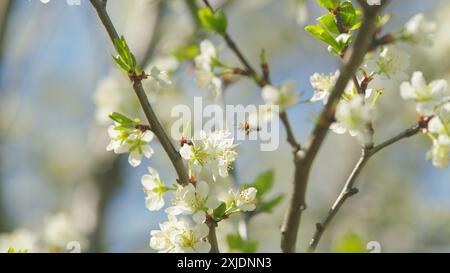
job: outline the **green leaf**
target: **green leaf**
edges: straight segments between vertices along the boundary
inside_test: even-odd
[[[339,0],[317,0],[318,4],[327,9],[332,10],[336,9],[339,5]]]
[[[116,38],[114,41],[114,45],[116,50],[118,54],[117,56],[113,56],[113,58],[118,65],[124,70],[128,73],[128,72],[136,70],[137,64],[137,62],[135,56],[134,56],[129,48],[124,36],[119,37],[121,38]]]
[[[358,18],[357,13],[355,8],[351,2],[343,2],[341,5],[339,10],[344,27],[348,29],[352,29],[358,22]]]
[[[341,253],[362,253],[366,252],[366,249],[365,244],[362,238],[355,233],[351,232],[350,232],[348,233],[347,233],[335,242],[334,243],[332,247],[332,251],[334,252]]]
[[[327,28],[327,30],[335,34],[340,34],[340,32],[337,25],[334,17],[333,14],[329,13],[325,15],[318,18],[317,20],[323,25]]]
[[[15,253],[15,249],[12,247],[11,246],[8,250],[8,253]]]
[[[226,32],[227,28],[227,18],[225,14],[222,10],[219,10],[214,13],[208,8],[207,7],[198,10],[198,17],[201,24],[203,28],[213,31],[220,34],[224,34]]]
[[[224,215],[227,208],[227,207],[226,203],[222,202],[217,208],[213,210],[213,217],[215,221],[220,221]]]
[[[279,194],[279,195],[273,198],[268,200],[269,201],[264,201],[259,204],[258,211],[262,212],[263,213],[272,213],[272,212],[275,207],[281,203],[284,198],[284,196],[283,194]]]
[[[228,246],[232,251],[237,251],[245,253],[254,253],[257,251],[259,243],[257,241],[247,242],[243,240],[239,234],[228,234],[226,238]]]
[[[194,59],[196,56],[200,54],[200,50],[197,44],[189,44],[184,46],[183,46],[174,50],[173,53],[174,57],[179,61],[183,61],[190,60]]]
[[[136,122],[122,114],[117,112],[114,112],[109,115],[109,116],[112,120],[120,124],[122,127],[127,128],[135,128],[137,124]]]
[[[320,25],[311,25],[306,27],[305,30],[315,37],[316,38],[324,42],[329,45],[338,52],[342,50],[342,49],[339,44],[336,40],[325,27],[319,24]]]
[[[269,170],[259,175],[252,184],[251,184],[247,186],[253,187],[257,189],[257,197],[261,197],[268,193],[272,188],[274,183],[274,172],[273,170]]]
[[[113,60],[125,71],[127,72],[131,70],[132,70],[130,66],[124,62],[122,58],[118,55],[119,56],[114,56],[112,55]]]

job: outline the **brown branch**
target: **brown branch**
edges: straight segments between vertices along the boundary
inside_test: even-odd
[[[210,253],[220,253],[220,251],[218,247],[218,243],[216,234],[217,222],[209,215],[207,215],[206,222],[207,226],[209,227],[208,240],[211,246]]]
[[[322,222],[316,224],[316,230],[310,243],[308,250],[310,252],[314,252],[316,249],[323,234],[347,199],[358,193],[358,191],[354,186],[357,179],[371,157],[378,153],[380,151],[406,138],[412,137],[420,132],[420,125],[415,125],[410,128],[395,136],[376,146],[372,148],[363,148],[362,151],[361,156],[347,180],[340,194],[334,203],[330,210],[328,214]]]
[[[151,128],[154,133],[158,138],[163,148],[169,157],[178,175],[178,183],[186,186],[189,182],[189,176],[181,156],[174,147],[159,121],[151,106],[145,93],[144,89],[140,80],[133,82],[133,88],[137,96]],[[106,10],[106,4],[100,0],[90,0],[91,3],[96,10],[100,19],[105,27],[113,43],[119,37],[115,28]],[[211,245],[211,251],[218,251],[217,239],[215,232],[215,226],[210,225],[208,239]]]
[[[150,126],[160,142],[163,148],[169,157],[178,175],[178,183],[185,185],[189,182],[189,176],[182,159],[180,155],[171,142],[168,136],[164,130],[152,108],[145,93],[144,89],[140,80],[134,81],[133,88],[139,100],[141,106],[148,120]],[[102,0],[90,0],[91,3],[96,10],[101,21],[105,27],[109,35],[112,42],[120,38],[106,10],[106,6]]]
[[[364,9],[364,19],[358,35],[352,48],[347,51],[343,59],[343,63],[340,69],[341,73],[334,87],[331,92],[329,100],[321,114],[308,142],[303,152],[297,154],[294,182],[288,208],[281,228],[282,237],[281,244],[281,248],[283,252],[295,252],[296,241],[302,213],[306,208],[306,202],[305,198],[309,176],[313,163],[334,119],[334,115],[335,109],[348,83],[362,62],[365,55],[368,51],[371,39],[374,33],[374,24],[378,13],[386,2],[383,2],[381,6],[376,6]]]

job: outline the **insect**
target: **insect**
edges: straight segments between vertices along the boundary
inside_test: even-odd
[[[238,127],[238,131],[239,130],[246,133],[244,134],[248,135],[247,136],[254,131],[259,131],[262,129],[259,127],[253,128],[249,123],[248,121],[244,121],[246,122],[241,122]]]

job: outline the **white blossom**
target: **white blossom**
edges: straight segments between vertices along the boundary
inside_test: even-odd
[[[216,50],[212,42],[208,40],[205,40],[200,43],[200,53],[194,60],[196,68],[197,80],[197,86],[202,89],[206,90],[215,97],[219,96],[222,92],[222,83],[221,79],[217,77],[214,73],[214,62],[216,61],[217,55]]]
[[[405,25],[404,30],[404,35],[407,39],[419,44],[426,46],[431,46],[433,43],[434,34],[437,30],[437,26],[435,22],[431,22],[426,20],[424,14],[420,13],[411,18]]]
[[[417,112],[421,115],[426,116],[432,116],[439,105],[444,101],[450,99],[450,94],[448,91],[448,83],[444,80],[437,80],[427,84],[422,72],[414,72],[412,77],[411,82],[403,82],[400,87],[401,92],[401,96],[405,99],[412,99],[417,103],[416,108]]]
[[[179,185],[177,190],[174,195],[172,202],[173,206],[167,208],[166,213],[173,215],[192,215],[194,221],[198,223],[204,222],[205,218],[205,212],[207,208],[205,204],[208,198],[209,188],[208,184],[204,181],[199,181],[195,186],[191,183],[185,186]]]
[[[368,70],[379,75],[381,79],[388,80],[402,80],[407,78],[408,76],[405,71],[408,67],[410,63],[410,59],[409,55],[404,52],[399,50],[392,46],[384,48],[381,52],[378,57],[375,56],[367,61],[366,66],[367,70]]]
[[[266,85],[262,90],[262,96],[267,105],[278,105],[280,110],[283,111],[290,106],[295,105],[298,101],[298,95],[296,91],[296,85],[294,81],[290,81],[283,84],[282,86],[278,88],[270,85]]]
[[[15,252],[33,252],[38,251],[38,236],[34,233],[28,230],[24,229],[17,229],[9,233],[0,234],[0,253],[7,253],[10,248],[13,248]]]
[[[156,87],[159,87],[164,88],[169,87],[172,83],[167,72],[163,71],[161,71],[158,67],[154,66],[153,66],[149,68],[150,70],[149,79],[154,82]]]
[[[131,166],[136,167],[140,165],[143,156],[149,158],[153,155],[154,151],[149,145],[154,136],[153,132],[148,130],[144,132],[140,130],[136,129],[117,129],[117,125],[111,125],[108,129],[108,133],[111,140],[107,147],[107,151],[113,151],[117,154],[130,153],[129,156],[128,161]]]
[[[448,167],[449,162],[450,146],[450,142],[443,143],[438,140],[433,140],[433,145],[431,149],[427,154],[427,158],[431,160],[434,166],[440,168],[444,168]]]
[[[72,217],[68,213],[64,212],[59,212],[55,214],[48,217],[45,222],[44,239],[47,245],[52,248],[61,249],[65,249],[68,242],[75,241],[79,242],[82,246],[86,247],[87,241],[85,236],[78,228]]]
[[[330,129],[339,134],[343,134],[348,131],[351,135],[355,137],[363,144],[368,144],[370,141],[370,134],[367,129],[367,125],[371,122],[372,112],[371,106],[365,103],[363,95],[357,95],[349,100],[341,100],[337,107],[335,116],[337,121],[331,125]]]
[[[165,204],[164,199],[164,195],[169,189],[165,186],[164,181],[161,180],[158,173],[154,168],[148,167],[149,174],[144,175],[141,179],[141,183],[144,191],[146,195],[145,201],[147,209],[151,211],[156,211],[162,208]]]
[[[190,253],[194,252],[199,253],[204,253],[209,252],[211,246],[205,239],[209,231],[207,224],[198,224],[192,227],[189,223],[183,220],[178,220],[174,215],[168,215],[168,221],[160,224],[160,230],[152,230],[151,235],[150,246],[154,249],[161,253]]]
[[[337,71],[333,74],[327,75],[317,73],[313,74],[310,78],[310,82],[314,90],[314,94],[310,101],[314,102],[319,101],[323,101],[324,104],[326,104],[328,100],[331,91],[335,85],[338,78],[339,78],[340,72],[341,71]]]
[[[224,177],[228,177],[228,172],[232,164],[236,160],[237,154],[235,150],[236,145],[233,143],[234,139],[230,138],[231,132],[220,130],[215,132],[207,133],[200,130],[199,138],[192,141],[193,145],[184,144],[180,151],[182,157],[187,160],[192,171],[199,172],[201,168],[205,168],[212,172],[214,181],[218,175]]]
[[[429,121],[428,126],[428,135],[433,139],[433,145],[431,149],[428,153],[428,158],[432,160],[434,166],[438,167],[443,168],[447,167],[449,162],[450,146],[450,103],[447,102],[435,112],[435,116]]]
[[[248,211],[252,211],[256,208],[257,194],[257,189],[253,187],[248,187],[250,188],[243,189],[239,191],[233,190],[235,189],[230,189],[228,193],[228,200],[226,200],[228,213],[243,211],[244,212]]]

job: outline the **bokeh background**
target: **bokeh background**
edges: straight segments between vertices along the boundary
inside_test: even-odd
[[[36,0],[0,0],[0,252],[6,252],[10,245],[35,251],[66,251],[66,241],[81,241],[82,251],[103,252],[151,252],[149,245],[150,231],[166,218],[164,213],[149,212],[145,207],[140,177],[149,165],[158,169],[165,180],[170,181],[176,177],[158,142],[152,142],[156,154],[136,169],[128,165],[126,156],[117,156],[104,150],[108,141],[106,116],[109,111],[132,107],[131,112],[140,110],[134,104],[128,81],[117,69],[110,58],[113,49],[88,0],[81,0],[81,6],[68,6],[64,0],[53,0],[45,6]],[[437,169],[424,157],[431,144],[424,135],[401,142],[378,155],[367,165],[358,182],[360,193],[346,204],[324,237],[319,247],[320,251],[357,251],[370,241],[380,242],[383,252],[450,252],[450,169]],[[229,31],[244,52],[256,66],[261,47],[267,49],[274,83],[280,84],[289,79],[294,79],[306,100],[313,93],[308,79],[314,72],[331,73],[338,68],[338,61],[328,54],[325,47],[307,34],[303,28],[323,12],[313,0],[211,0],[214,6],[223,6],[229,18]],[[192,105],[194,96],[209,96],[196,87],[192,64],[174,60],[171,53],[181,45],[207,37],[208,33],[198,32],[187,0],[109,0],[108,9],[119,32],[124,33],[142,65],[157,64],[166,69],[174,69],[175,87],[149,96],[164,124],[171,125],[170,106],[180,103]],[[314,231],[314,224],[326,214],[359,156],[359,146],[355,139],[330,133],[314,166],[307,196],[308,206],[300,231],[298,249],[304,250]],[[443,0],[393,0],[386,12],[393,14],[387,30],[399,28],[413,15],[422,13],[439,24],[439,30],[433,48],[423,48],[410,45],[397,45],[412,55],[410,71],[422,70],[430,81],[437,78],[450,79],[450,16],[450,2]],[[276,152],[260,152],[258,143],[248,142],[240,144],[233,183],[247,183],[264,171],[274,168],[276,183],[272,195],[289,192],[293,170],[290,147],[284,142]],[[399,98],[398,83],[385,81],[386,91],[381,100],[380,113],[375,123],[376,140],[380,141],[405,129],[415,122],[414,105]],[[249,224],[250,240],[259,240],[259,252],[279,252],[279,228],[286,205],[286,200],[271,214],[257,215]],[[303,104],[288,111],[297,137],[305,141],[322,104]],[[225,96],[226,104],[257,104],[262,102],[259,89],[251,81],[243,80],[228,87]],[[238,63],[218,37],[209,37],[219,47],[221,58],[232,64]],[[236,230],[238,221],[232,221],[219,228],[219,239]],[[118,109],[109,109],[110,105],[116,105]]]

